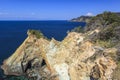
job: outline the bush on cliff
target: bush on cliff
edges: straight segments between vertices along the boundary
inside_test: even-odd
[[[79,26],[77,27],[75,27],[75,28],[71,30],[71,32],[75,32],[82,33],[83,31],[83,27]]]
[[[110,12],[105,12],[103,13],[98,15],[92,18],[91,19],[87,25],[84,30],[86,32],[87,31],[91,31],[97,29],[97,28],[104,29],[106,26],[111,25],[113,24],[117,26],[118,24],[119,26],[120,20],[120,15],[119,17],[116,13]]]
[[[98,33],[93,34],[89,36],[90,39],[94,42],[95,42],[103,47],[110,48],[115,46],[119,43],[120,37],[120,16],[119,17],[116,13],[110,12],[105,12],[103,13],[98,15],[92,18],[85,28],[84,30],[85,32],[90,31],[95,31],[93,30],[97,29],[101,31]]]
[[[46,38],[40,30],[36,30],[30,29],[32,30],[28,30],[28,33],[32,34],[30,35],[34,35],[37,36],[35,37],[39,39],[40,38]]]

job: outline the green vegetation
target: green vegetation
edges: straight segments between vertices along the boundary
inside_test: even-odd
[[[81,17],[74,18],[70,21],[81,22],[87,22],[85,23],[89,22],[89,20],[93,17],[91,16],[79,16]]]
[[[102,47],[106,48],[110,48],[115,46],[115,44],[110,41],[112,40],[105,41],[101,40],[97,39],[99,40],[96,40],[96,44],[101,46]]]
[[[85,31],[91,31],[97,29],[101,30],[100,31],[100,32],[93,35],[92,36],[92,41],[96,42],[96,44],[98,44],[103,47],[108,48],[115,47],[113,46],[117,45],[120,39],[120,34],[119,36],[120,32],[120,16],[119,16],[115,13],[109,12],[105,12],[103,13],[98,15],[92,18],[85,28]]]
[[[120,22],[120,16],[119,16],[116,14],[112,12],[109,12],[105,11],[104,13],[100,14],[99,14],[96,16],[92,18],[91,17],[90,24],[92,21],[92,23],[96,21],[94,20],[100,20],[100,23],[103,25],[107,25],[111,24],[115,22]]]
[[[47,38],[45,37],[44,36],[40,30],[28,30],[29,33],[36,36],[36,38],[39,38],[37,39],[42,38]]]
[[[105,23],[110,24],[116,22],[120,22],[120,18],[117,14],[110,12],[105,11],[103,14],[97,15],[98,18],[99,16],[102,17]]]
[[[86,27],[82,28],[81,26],[77,27],[70,31],[75,32],[81,33],[80,32],[84,33],[82,32],[92,31],[96,29],[99,29],[100,31],[99,33],[95,33],[89,36],[88,35],[88,39],[92,39],[90,40],[96,43],[96,44],[106,48],[110,48],[116,46],[119,42],[120,44],[119,40],[120,42],[120,34],[119,36],[120,32],[120,16],[115,13],[111,12],[109,12],[105,11],[105,12],[96,16],[92,17],[88,23],[87,23]]]
[[[93,17],[91,19],[85,28],[85,31],[91,31],[97,28],[103,29],[109,25],[111,25],[115,26],[120,25],[120,16],[115,13],[111,12],[107,12],[107,11],[103,13]]]
[[[112,26],[108,26],[110,27],[107,27],[100,32],[99,39],[102,40],[108,40],[114,38],[112,37],[116,37],[114,27]]]
[[[75,28],[70,31],[72,32],[76,32],[81,33],[85,30],[82,29],[84,28],[80,26],[76,27]]]

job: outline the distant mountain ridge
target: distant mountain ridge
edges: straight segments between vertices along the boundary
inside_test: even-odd
[[[81,22],[87,22],[93,17],[91,16],[79,16],[81,17],[74,18],[70,21]]]
[[[71,19],[71,21],[76,22],[89,22],[91,18],[95,17],[93,16],[82,16],[75,18]],[[116,15],[120,16],[120,12],[115,12],[115,14],[118,14]]]

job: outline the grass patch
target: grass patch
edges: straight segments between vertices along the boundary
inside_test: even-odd
[[[73,32],[83,33],[83,31],[84,31],[82,26],[77,26],[79,27],[75,27],[75,28],[70,31]]]
[[[115,46],[115,44],[110,40],[105,41],[103,40],[98,40],[100,39],[96,40],[96,44],[102,46],[100,47],[111,48]]]

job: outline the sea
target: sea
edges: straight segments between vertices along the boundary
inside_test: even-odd
[[[66,37],[67,33],[67,31],[69,31],[74,28],[80,26],[84,27],[87,24],[83,22],[72,22],[65,20],[54,20],[48,21],[50,20],[46,21],[48,20],[44,21],[0,21],[0,66],[1,66],[3,61],[13,54],[15,51],[22,43],[26,38],[27,36],[27,31],[30,29],[40,30],[45,36],[49,39],[53,38],[59,41],[61,41]],[[0,77],[2,77],[3,73],[3,72],[0,68]]]

